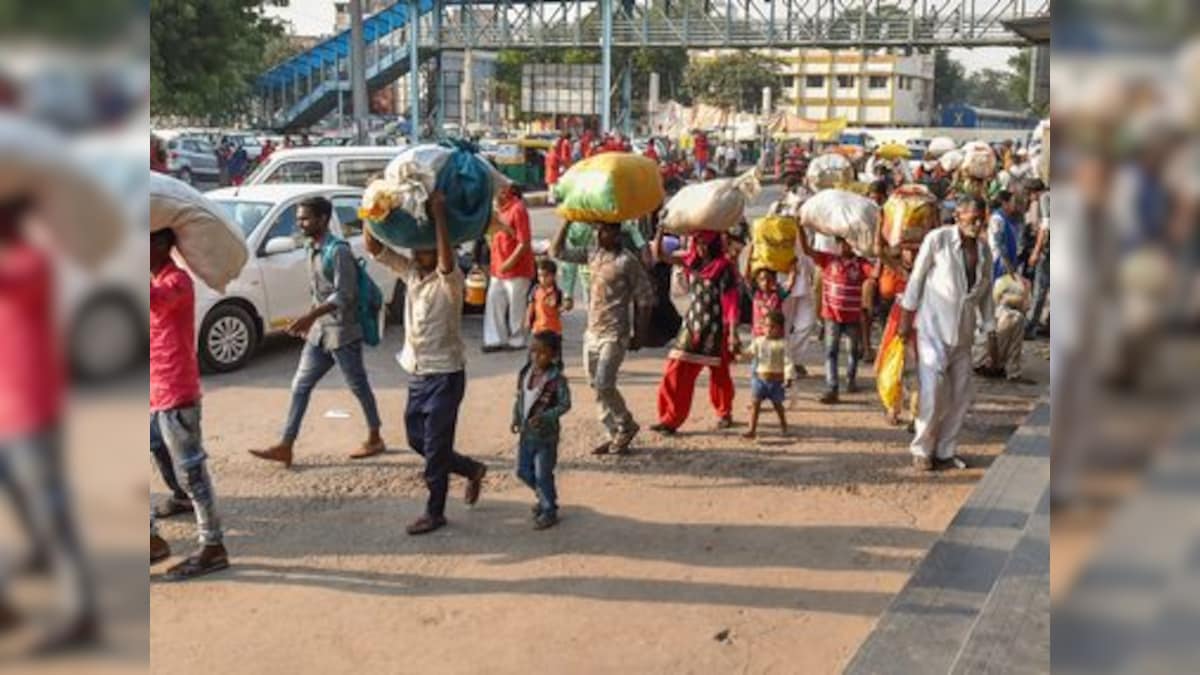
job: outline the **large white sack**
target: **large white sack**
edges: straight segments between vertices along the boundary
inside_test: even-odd
[[[84,167],[83,162],[69,151],[69,141],[43,125],[10,114],[0,114],[0,200],[26,195],[33,197],[39,216],[38,222],[46,226],[50,239],[68,256],[89,268],[97,268],[116,251],[124,237],[130,236],[133,230],[118,198]]]
[[[150,227],[152,232],[168,228],[174,230],[177,242],[177,252],[192,273],[217,292],[223,293],[227,284],[239,275],[248,258],[248,252],[241,230],[230,221],[224,210],[186,183],[156,172],[151,172],[149,186]]]
[[[963,153],[958,150],[950,150],[943,154],[938,160],[943,169],[948,173],[952,173],[958,170],[962,165],[964,157]]]
[[[419,220],[425,219],[425,204],[429,194],[435,190],[438,174],[454,150],[450,148],[435,144],[421,144],[407,148],[390,161],[384,172],[384,181],[390,192],[391,208],[401,208]]]
[[[940,136],[932,138],[926,150],[925,156],[931,159],[937,159],[949,152],[957,149],[957,144],[953,139],[947,136]]]
[[[996,173],[996,156],[993,150],[987,143],[980,141],[974,141],[964,145],[962,152],[964,157],[962,168],[965,173],[974,178],[983,180],[991,178]]]
[[[746,205],[761,189],[753,170],[736,178],[716,179],[711,181],[687,185],[666,202],[660,223],[665,231],[680,234],[698,231],[727,231],[737,226],[743,218]]]
[[[846,239],[859,254],[868,257],[874,257],[881,209],[872,200],[849,191],[832,189],[822,191],[806,201],[800,211],[800,221],[802,226],[815,232]]]
[[[809,164],[806,174],[806,180],[808,187],[815,191],[830,188],[852,182],[856,176],[852,163],[845,156],[834,153],[827,153],[814,158]]]

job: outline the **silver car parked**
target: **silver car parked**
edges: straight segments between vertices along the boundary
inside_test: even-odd
[[[180,136],[169,140],[166,145],[168,156],[167,163],[170,174],[189,184],[203,183],[208,184],[215,184],[219,182],[219,166],[214,147],[206,140],[200,138]]]

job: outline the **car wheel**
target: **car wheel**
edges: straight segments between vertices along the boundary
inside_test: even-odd
[[[202,363],[207,371],[221,373],[234,371],[243,367],[253,352],[258,338],[255,320],[247,310],[239,305],[227,303],[218,306],[209,312],[202,323],[199,342],[199,355]]]
[[[146,320],[129,299],[116,295],[104,295],[89,301],[82,307],[73,320],[69,331],[68,356],[72,371],[82,382],[99,383],[111,380],[132,370],[136,365],[145,361],[147,337]]]

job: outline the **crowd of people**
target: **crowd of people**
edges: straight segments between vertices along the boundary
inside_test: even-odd
[[[592,391],[603,440],[591,451],[598,456],[630,453],[642,428],[618,386],[627,354],[645,347],[668,347],[650,430],[673,436],[690,417],[698,375],[709,370],[709,400],[722,431],[735,425],[734,363],[749,366],[751,407],[746,439],[758,435],[761,404],[769,401],[787,435],[786,400],[799,395],[796,383],[810,376],[805,365],[807,344],[823,331],[825,352],[823,404],[835,405],[841,393],[859,391],[859,364],[871,355],[872,331],[904,340],[912,395],[907,421],[899,408],[884,411],[890,423],[909,425],[913,466],[920,471],[967,467],[956,448],[978,373],[1027,383],[1020,370],[1022,340],[1043,324],[1044,297],[1026,307],[995,302],[999,279],[1017,283],[1031,276],[1043,295],[1048,267],[1048,196],[1039,180],[1009,178],[1007,185],[985,185],[932,171],[910,178],[892,164],[881,162],[868,194],[881,202],[905,182],[946,183],[944,196],[955,204],[945,224],[896,257],[864,258],[843,238],[823,247],[804,227],[796,227],[789,268],[784,273],[756,264],[765,241],[754,225],[676,236],[658,227],[658,214],[622,223],[563,223],[541,259],[534,252],[528,211],[518,187],[499,193],[486,244],[490,280],[483,317],[483,352],[520,349],[529,355],[516,380],[510,429],[517,438],[516,475],[534,492],[533,523],[537,530],[557,525],[559,506],[554,476],[563,418],[572,408],[571,386],[564,367],[562,314],[573,310],[579,285],[586,319],[582,342],[583,379]],[[409,447],[424,458],[428,498],[421,514],[406,527],[412,536],[443,528],[450,474],[466,479],[465,503],[477,502],[489,467],[456,449],[456,425],[467,381],[462,322],[466,278],[451,245],[444,197],[435,190],[425,206],[436,233],[436,248],[399,254],[365,232],[365,251],[398,274],[405,284],[404,336],[398,364],[410,375],[403,425]],[[151,234],[151,450],[172,495],[151,510],[151,561],[166,559],[170,549],[156,531],[158,519],[194,512],[202,548],[168,570],[166,579],[188,579],[229,565],[202,443],[191,280],[170,258],[175,241],[169,229]],[[357,303],[359,266],[349,246],[330,232],[331,203],[317,196],[299,204],[296,220],[308,243],[312,309],[287,328],[304,342],[280,436],[273,445],[249,451],[255,458],[289,467],[312,388],[336,364],[363,409],[366,439],[348,452],[356,460],[384,452],[383,425],[364,362]],[[796,175],[770,213],[785,213],[812,194]],[[694,154],[703,181],[716,176]],[[686,295],[682,314],[674,302]]]

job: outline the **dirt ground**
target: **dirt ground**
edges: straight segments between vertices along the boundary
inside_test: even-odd
[[[482,500],[473,510],[462,506],[462,481],[453,481],[447,528],[427,537],[407,537],[402,528],[423,506],[421,460],[406,447],[402,429],[405,377],[393,359],[402,335],[396,326],[367,358],[390,449],[384,456],[355,462],[345,455],[363,436],[361,414],[338,374],[332,372],[314,394],[291,471],[253,459],[245,451],[274,441],[283,420],[299,346],[292,340],[271,340],[244,371],[205,379],[204,432],[234,566],[208,579],[173,585],[154,579],[165,567],[152,568],[150,644],[153,668],[162,672],[575,673],[826,673],[843,667],[1044,388],[984,383],[964,432],[963,452],[974,469],[918,476],[909,470],[906,433],[883,422],[868,368],[861,378],[865,391],[832,408],[814,402],[821,389],[819,348],[811,346],[810,377],[799,385],[789,406],[793,437],[782,439],[769,415],[758,443],[742,441],[743,426],[717,432],[705,391],[698,391],[692,417],[676,438],[662,439],[644,430],[630,458],[595,458],[587,452],[600,438],[594,403],[579,366],[580,313],[567,320],[567,365],[576,406],[565,419],[558,475],[562,522],[553,530],[534,532],[528,515],[533,494],[514,478],[514,439],[507,430],[520,354],[479,355],[480,318],[467,317],[469,384],[459,423],[458,449],[490,465]],[[635,353],[623,369],[621,386],[643,428],[652,423],[663,351]],[[165,522],[163,532],[179,555],[192,548],[193,524],[185,519]],[[1026,349],[1028,374],[1046,383],[1045,344]],[[746,419],[747,366],[738,365],[736,418]],[[150,483],[156,499],[163,496],[162,482],[151,470]]]

